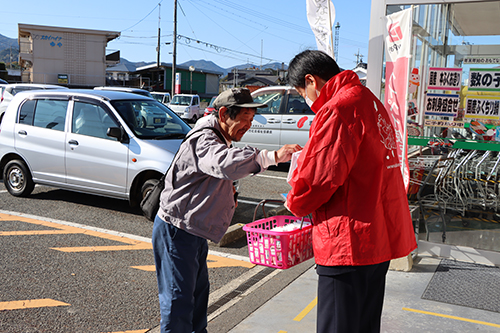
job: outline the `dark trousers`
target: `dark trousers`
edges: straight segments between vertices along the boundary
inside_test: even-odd
[[[175,227],[156,216],[153,228],[152,239],[158,286],[161,317],[161,333],[184,333],[202,333],[207,332],[207,311],[209,292],[209,283],[207,263],[208,244],[206,239],[191,234]]]
[[[362,333],[380,332],[381,317],[384,297],[386,276],[390,262],[385,262],[376,265],[360,266],[317,266],[318,282],[317,327],[317,333],[352,333],[358,332]]]

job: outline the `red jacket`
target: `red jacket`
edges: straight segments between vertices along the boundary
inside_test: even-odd
[[[305,216],[312,213],[313,219],[313,246],[316,263],[325,266],[371,265],[408,255],[417,246],[397,153],[394,129],[384,105],[372,94],[370,90],[362,85],[354,72],[346,70],[330,79],[322,89],[311,109],[317,114],[311,126],[309,140],[302,151],[298,160],[290,182],[292,189],[287,196],[287,207],[296,216]]]

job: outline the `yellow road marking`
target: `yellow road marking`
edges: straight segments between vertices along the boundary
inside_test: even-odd
[[[108,246],[100,246],[78,247],[63,247],[51,248],[51,249],[60,251],[65,252],[88,252],[111,251],[135,250],[141,250],[152,249],[152,244],[143,242],[140,242],[145,244],[128,245]]]
[[[134,331],[124,331],[108,332],[105,333],[145,333],[150,330],[136,330]]]
[[[240,267],[251,268],[255,266],[255,264],[240,260],[223,257],[218,256],[209,254],[207,257],[207,268],[234,267]],[[140,266],[130,266],[133,268],[146,271],[155,271],[155,265],[144,265]]]
[[[208,263],[207,261],[208,268],[230,267],[242,267],[251,268],[255,266],[256,265],[249,262],[218,256],[208,254],[207,259]]]
[[[130,266],[133,268],[145,271],[155,271],[156,269],[155,270],[155,265],[145,265],[141,266]]]
[[[0,231],[0,236],[15,236],[38,235],[73,234],[82,234],[114,241],[127,244],[128,245],[96,246],[72,247],[54,247],[50,249],[68,253],[83,252],[116,251],[133,250],[152,250],[152,243],[132,239],[116,235],[64,225],[53,222],[45,221],[24,217],[0,213],[0,221],[19,221],[42,226],[53,229],[51,230],[9,231]],[[208,268],[231,267],[240,267],[251,268],[256,265],[249,262],[208,254],[207,261]],[[155,271],[154,265],[148,266],[134,266],[134,268],[141,269],[147,271]]]
[[[0,236],[38,235],[69,234],[82,234],[127,244],[129,245],[103,246],[77,247],[56,247],[52,249],[64,252],[83,252],[106,251],[139,250],[145,250],[152,249],[152,244],[147,242],[140,241],[120,236],[107,234],[101,232],[64,225],[52,222],[39,220],[7,214],[0,214],[0,220],[19,221],[51,228],[56,230],[44,230],[22,231],[4,231],[0,232]]]
[[[49,307],[66,306],[70,306],[70,304],[50,299],[35,299],[33,300],[26,300],[14,301],[0,302],[0,311],[5,310],[13,310],[31,308]]]
[[[426,311],[407,308],[403,307],[402,309],[406,311],[414,312],[424,314],[430,315],[447,318],[457,320],[474,323],[489,326],[500,328],[500,325],[477,320],[469,319],[461,317],[454,316],[442,314]]]
[[[287,331],[280,330],[278,333],[287,333]]]
[[[305,308],[292,320],[296,321],[300,321],[314,308],[317,304],[317,297],[307,305],[306,308]]]

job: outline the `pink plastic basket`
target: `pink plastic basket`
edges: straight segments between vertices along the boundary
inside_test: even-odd
[[[249,255],[251,263],[282,269],[287,269],[313,257],[312,240],[312,225],[308,224],[299,229],[291,231],[272,231],[271,229],[289,224],[295,222],[300,222],[302,219],[291,216],[273,216],[246,224],[243,229],[246,233],[248,244]],[[304,219],[304,222],[310,222],[310,219]]]

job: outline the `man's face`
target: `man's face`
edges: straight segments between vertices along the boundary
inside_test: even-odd
[[[241,140],[242,136],[250,129],[254,117],[256,112],[256,108],[242,108],[238,114],[235,119],[231,119],[228,115],[224,113],[221,118],[221,126],[223,130],[227,133],[227,137],[232,141],[236,142]]]

